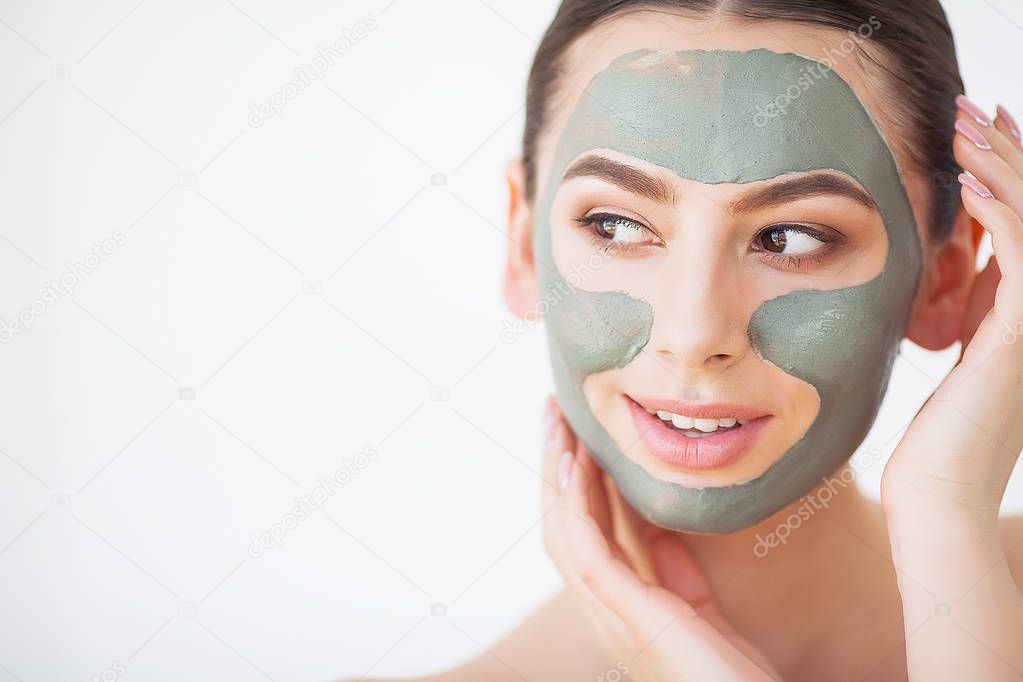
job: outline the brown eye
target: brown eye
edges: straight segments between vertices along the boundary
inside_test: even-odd
[[[775,228],[761,232],[760,239],[760,244],[765,250],[777,253],[783,253],[787,243],[787,237],[786,230]]]
[[[817,230],[798,224],[780,224],[766,228],[757,235],[756,240],[760,249],[772,253],[793,256],[805,255],[816,251],[833,240]]]
[[[586,225],[589,225],[596,236],[604,240],[626,244],[639,244],[649,242],[652,235],[649,229],[639,222],[623,216],[607,213],[596,213],[576,220]]]

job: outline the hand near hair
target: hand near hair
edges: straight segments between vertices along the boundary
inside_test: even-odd
[[[886,467],[882,482],[882,494],[903,605],[908,669],[911,680],[1020,679],[1023,669],[1023,597],[1010,572],[999,531],[998,514],[1006,485],[1023,446],[1023,146],[1007,112],[1001,111],[994,122],[963,97],[960,102],[954,146],[957,161],[975,177],[962,176],[964,210],[991,234],[995,257],[978,278],[966,309],[962,359],[916,416]]]
[[[645,538],[651,548],[652,570],[645,571],[660,577],[655,585],[640,578],[633,562],[614,537],[608,491],[602,472],[583,444],[577,440],[552,398],[545,412],[545,479],[554,484],[544,486],[544,536],[546,548],[570,589],[601,633],[608,653],[618,660],[618,674],[639,680],[704,680],[761,681],[780,679],[765,658],[730,627],[716,608],[710,587],[693,557],[678,539],[643,522]],[[594,671],[599,678],[611,679],[612,671]]]

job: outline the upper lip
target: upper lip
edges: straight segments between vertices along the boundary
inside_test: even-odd
[[[644,408],[655,411],[665,411],[698,419],[724,419],[733,418],[750,421],[770,414],[762,410],[737,404],[720,402],[708,403],[698,403],[668,399],[638,397],[630,396],[631,399]]]

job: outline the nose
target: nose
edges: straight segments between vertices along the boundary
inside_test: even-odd
[[[660,358],[687,371],[719,372],[738,362],[750,348],[746,333],[749,317],[744,304],[743,287],[737,272],[722,259],[709,260],[704,250],[704,258],[696,257],[691,253],[663,264],[668,272],[661,278],[657,293],[651,301],[655,313],[649,347]]]

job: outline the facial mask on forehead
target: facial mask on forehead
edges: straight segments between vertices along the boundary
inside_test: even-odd
[[[871,116],[849,85],[820,62],[797,55],[759,49],[748,51],[638,51],[621,56],[594,77],[577,104],[559,140],[537,215],[534,248],[541,297],[557,291],[557,302],[545,316],[557,398],[570,425],[637,512],[655,524],[682,532],[728,533],[752,526],[811,491],[850,457],[871,428],[887,388],[891,368],[907,326],[922,264],[920,245],[912,210],[893,154]],[[649,304],[624,293],[571,290],[555,267],[551,246],[550,208],[565,170],[582,152],[607,148],[667,168],[681,177],[708,184],[755,182],[794,172],[833,169],[855,178],[877,203],[887,232],[888,252],[883,272],[865,284],[828,291],[801,289],[762,303],[751,316],[746,334],[757,356],[815,387],[820,399],[819,413],[803,437],[756,479],[725,487],[691,488],[656,479],[627,457],[593,415],[582,390],[587,375],[628,365],[649,342],[654,312]],[[766,108],[771,102],[788,102],[784,110]],[[680,319],[677,324],[699,324],[699,320]]]

